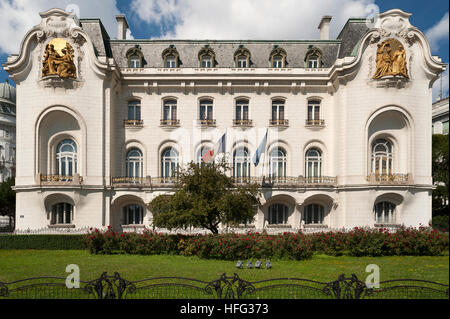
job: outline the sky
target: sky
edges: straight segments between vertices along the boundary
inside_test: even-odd
[[[318,25],[322,16],[330,14],[333,18],[330,25],[330,39],[336,38],[348,18],[355,17],[371,17],[376,13],[398,8],[413,14],[410,19],[411,24],[417,27],[426,35],[431,47],[432,54],[441,57],[443,62],[448,63],[449,59],[449,5],[447,0],[431,0],[425,1],[403,0],[229,0],[92,0],[0,0],[0,20],[2,24],[0,31],[0,64],[5,64],[8,54],[18,54],[21,41],[29,29],[40,23],[41,18],[38,13],[56,7],[75,12],[81,18],[100,18],[111,38],[117,38],[117,27],[115,15],[124,14],[127,18],[130,28],[127,38],[146,39],[154,38],[179,39],[264,39],[268,40],[289,39],[319,39]],[[449,82],[447,69],[442,76],[443,97],[448,96]],[[441,85],[440,81],[436,81],[433,90],[433,100],[437,99]],[[4,81],[9,76],[0,65],[0,82]]]

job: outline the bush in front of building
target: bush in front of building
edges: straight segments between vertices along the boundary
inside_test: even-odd
[[[141,254],[145,255],[170,253],[205,258],[228,260],[244,260],[254,258],[258,259],[271,258],[302,260],[311,257],[313,253],[324,254],[332,256],[348,255],[353,256],[433,256],[448,253],[449,245],[449,234],[426,227],[417,228],[401,228],[391,233],[385,228],[355,228],[348,232],[325,232],[309,234],[287,232],[282,234],[270,235],[264,232],[260,233],[204,235],[171,235],[148,231],[141,234],[133,233],[115,233],[110,229],[103,233],[96,230],[87,235],[85,240],[87,247],[91,253],[98,253],[109,254],[115,251],[130,254]]]

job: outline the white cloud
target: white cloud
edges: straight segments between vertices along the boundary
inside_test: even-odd
[[[20,43],[27,32],[34,26],[40,23],[41,19],[39,13],[55,7],[63,9],[67,9],[75,8],[75,12],[79,11],[80,18],[100,18],[111,37],[116,37],[117,31],[115,16],[120,13],[116,6],[116,0],[104,0],[100,1],[86,0],[2,0],[0,3],[0,20],[2,23],[0,30],[0,52],[10,54],[19,52]]]
[[[219,0],[133,0],[131,6],[132,12],[145,22],[163,25],[161,38],[197,39],[319,39],[318,25],[323,15],[333,15],[330,27],[330,38],[335,38],[349,17],[367,17],[375,7],[374,0],[281,0],[231,0],[227,1]]]
[[[447,12],[438,23],[437,23],[432,27],[425,32],[425,34],[430,44],[432,52],[439,50],[439,42],[446,39],[448,42],[449,34],[449,12]]]

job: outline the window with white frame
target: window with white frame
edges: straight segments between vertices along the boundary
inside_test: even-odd
[[[324,208],[322,205],[318,204],[310,204],[310,205],[305,206],[303,219],[305,224],[323,224],[324,220]]]
[[[128,120],[141,120],[141,104],[139,100],[128,101]]]
[[[308,57],[308,68],[318,68],[319,66],[319,57],[317,55],[313,54]]]
[[[167,55],[165,59],[166,61],[166,68],[175,68],[177,67],[176,58],[174,55],[168,55],[168,57]]]
[[[56,150],[56,170],[58,175],[63,176],[73,176],[77,171],[77,146],[75,142],[71,139],[64,139],[57,145]]]
[[[249,104],[248,100],[244,99],[240,99],[236,101],[236,108],[235,119],[238,121],[244,120],[245,121],[249,119]]]
[[[233,177],[239,181],[239,180],[243,180],[248,177],[250,177],[250,156],[247,148],[243,147],[240,147],[235,150],[233,154]]]
[[[245,55],[239,55],[237,58],[237,67],[240,68],[247,68],[248,66],[248,57]]]
[[[286,205],[282,204],[273,204],[269,206],[268,223],[271,225],[283,224],[287,224],[288,220],[288,208]]]
[[[176,177],[178,169],[179,161],[179,155],[177,151],[177,150],[172,147],[167,147],[169,148],[164,149],[161,155],[161,174],[162,182],[173,182]]]
[[[315,148],[310,148],[312,149],[308,149],[305,155],[305,177],[310,178],[316,178],[321,177],[322,173],[322,158],[320,150],[319,150]]]
[[[128,151],[126,155],[126,177],[136,177],[138,178],[143,176],[143,157],[142,153],[139,149],[135,148],[133,148]]]
[[[169,99],[164,101],[163,110],[163,120],[171,120],[175,121],[177,118],[177,101],[173,99]]]
[[[69,203],[64,202],[60,202],[53,205],[52,204],[51,211],[51,217],[50,224],[54,225],[58,224],[70,224],[72,223],[73,215],[73,205]]]
[[[214,65],[213,64],[212,56],[206,54],[201,56],[201,67],[206,68],[210,68]]]
[[[284,149],[280,148],[274,148],[269,154],[269,174],[272,180],[278,180],[282,181],[286,176],[286,166],[287,162],[286,157],[286,153]]]
[[[392,148],[392,144],[389,140],[383,139],[376,139],[372,144],[372,172],[377,176],[385,177],[391,175],[393,172],[393,161]]]
[[[285,102],[282,100],[273,100],[272,105],[272,121],[275,121],[284,120],[284,108]]]
[[[390,202],[385,201],[377,203],[374,207],[375,217],[375,219],[377,224],[394,224],[395,222],[395,213],[396,205]]]
[[[131,55],[129,58],[129,67],[132,68],[140,68],[141,66],[141,57],[138,55]]]
[[[284,59],[282,55],[277,55],[273,56],[273,65],[271,65],[275,68],[282,68],[284,67],[283,62]]]
[[[143,224],[143,220],[144,210],[142,206],[138,204],[131,204],[124,207],[123,208],[123,225],[139,225]]]
[[[200,120],[212,120],[213,118],[213,101],[208,99],[205,99],[200,101],[200,112],[199,114]]]
[[[309,123],[312,124],[319,124],[320,116],[320,101],[316,100],[309,100],[308,103],[308,111],[307,118]]]

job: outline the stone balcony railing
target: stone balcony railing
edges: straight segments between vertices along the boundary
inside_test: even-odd
[[[124,122],[124,126],[127,127],[142,127],[143,125],[143,120],[131,119],[125,119]]]
[[[251,119],[234,119],[233,122],[233,126],[252,126],[253,124]]]
[[[289,126],[289,120],[287,119],[272,119],[270,120],[269,121],[269,125],[272,126],[276,126],[285,127]]]
[[[199,125],[204,127],[211,126],[215,126],[216,124],[216,120],[214,119],[199,119],[198,122]]]
[[[36,177],[36,182],[41,185],[81,185],[83,181],[83,177],[78,174],[75,174],[71,176],[53,174],[49,175],[44,175],[39,173]]]
[[[400,185],[413,184],[412,174],[379,174],[371,173],[366,179],[369,183],[370,184],[377,184],[396,185]]]
[[[160,121],[160,125],[163,126],[172,127],[176,127],[180,126],[180,120],[178,119],[161,119]]]
[[[309,119],[305,120],[305,126],[310,127],[324,127],[325,125],[325,120],[321,119]]]
[[[255,183],[265,187],[310,187],[333,186],[337,185],[337,178],[335,177],[324,176],[320,177],[305,177],[301,176],[295,177],[264,177],[244,176],[242,177],[233,177],[235,184],[248,184]],[[172,187],[177,181],[177,177],[153,177],[148,176],[144,177],[111,177],[111,185],[115,186],[138,187]]]

